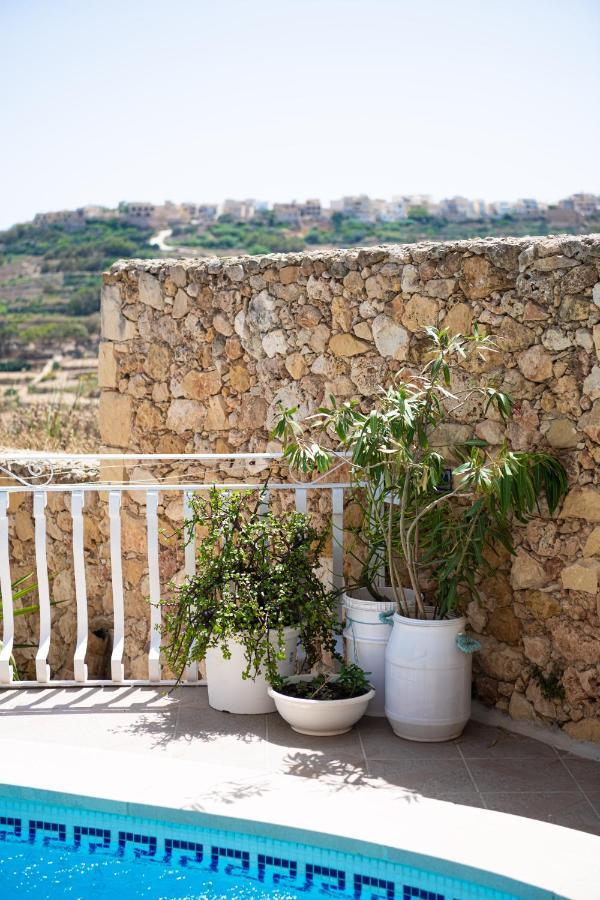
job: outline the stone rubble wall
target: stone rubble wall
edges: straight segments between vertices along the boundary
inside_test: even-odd
[[[475,691],[481,699],[514,717],[560,726],[575,739],[600,739],[600,235],[539,238],[491,239],[226,259],[134,261],[117,263],[104,278],[99,376],[101,385],[100,428],[106,450],[157,453],[264,451],[277,448],[269,439],[278,401],[307,413],[333,394],[338,398],[360,397],[365,404],[402,368],[422,363],[426,346],[422,326],[436,323],[464,333],[476,321],[495,337],[500,351],[484,361],[465,361],[459,376],[461,388],[491,379],[517,401],[515,420],[506,427],[495,415],[484,416],[478,400],[466,405],[450,429],[453,438],[475,435],[499,446],[506,437],[514,449],[553,448],[569,471],[570,491],[562,510],[552,519],[541,513],[525,527],[515,528],[516,557],[493,559],[494,572],[481,583],[482,604],[471,603],[468,617],[484,648],[475,656]],[[149,631],[143,497],[129,491],[123,503],[123,538],[128,638],[126,660],[128,675],[144,678]],[[181,573],[181,555],[167,535],[181,522],[181,499],[160,494],[161,558],[165,578]],[[185,466],[149,467],[142,465],[114,479],[178,479]],[[106,563],[107,548],[100,542],[95,556]],[[104,598],[99,607],[110,610],[110,598]]]

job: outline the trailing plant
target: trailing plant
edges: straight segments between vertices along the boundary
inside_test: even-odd
[[[326,589],[317,574],[327,534],[315,528],[303,513],[291,512],[279,516],[261,512],[261,498],[250,492],[224,492],[212,488],[208,498],[194,497],[191,502],[192,513],[180,533],[189,539],[199,529],[203,535],[197,546],[195,575],[188,576],[181,585],[170,584],[172,596],[162,601],[165,618],[161,630],[166,640],[166,658],[179,679],[189,662],[202,660],[209,648],[219,647],[226,659],[231,656],[227,643],[233,638],[243,643],[247,665],[242,677],[254,677],[262,671],[270,683],[277,677],[277,662],[284,658],[284,627],[297,626],[305,656],[304,665],[308,671],[324,651],[335,654],[335,636],[339,630],[336,595]]]
[[[424,583],[431,584],[435,617],[442,618],[478,594],[477,580],[486,566],[486,551],[499,545],[514,553],[511,531],[512,519],[523,522],[538,511],[542,497],[552,514],[568,489],[566,472],[560,461],[548,453],[512,451],[506,443],[495,452],[484,440],[454,440],[451,434],[457,412],[468,402],[479,397],[485,414],[492,408],[504,422],[513,415],[513,400],[491,384],[464,390],[452,390],[455,364],[472,352],[484,356],[495,349],[490,339],[475,330],[471,336],[451,335],[447,329],[425,328],[431,344],[428,360],[419,373],[405,369],[386,390],[382,389],[372,408],[365,413],[357,401],[338,402],[334,399],[300,424],[296,419],[297,408],[280,409],[280,418],[272,434],[283,442],[284,454],[291,466],[303,472],[324,472],[344,460],[349,466],[363,512],[360,534],[365,551],[360,582],[377,598],[377,577],[386,569],[400,614],[427,619]],[[403,584],[404,575],[415,594],[414,603],[408,600]]]
[[[339,673],[321,673],[310,680],[296,681],[291,681],[286,678],[278,677],[273,684],[274,690],[287,696],[308,699],[321,700],[325,701],[347,699],[364,695],[372,690],[367,675],[361,668],[354,664],[342,663]]]
[[[558,668],[553,668],[547,675],[538,665],[533,665],[531,673],[533,678],[538,684],[544,698],[550,700],[565,700],[565,689],[562,680],[564,672]]]

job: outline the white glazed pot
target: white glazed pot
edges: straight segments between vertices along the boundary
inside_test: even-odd
[[[466,621],[464,617],[444,620],[419,620],[395,614],[393,628],[385,653],[385,713],[395,733],[400,737],[414,741],[435,742],[450,740],[460,735],[470,717],[471,703],[471,654],[463,652],[457,646],[456,637],[464,631]]]
[[[378,592],[387,599],[379,602],[373,599],[367,588],[359,588],[343,595],[343,605],[345,616],[345,627],[343,632],[346,660],[359,666],[368,673],[368,677],[376,692],[374,699],[369,704],[366,715],[381,717],[385,716],[384,699],[385,671],[385,650],[392,631],[393,621],[392,616],[396,609],[393,590],[389,587],[379,587]],[[414,600],[414,591],[405,589],[408,600]]]
[[[217,710],[240,714],[261,714],[275,711],[275,705],[268,692],[268,684],[263,673],[253,678],[243,679],[242,674],[247,666],[244,645],[236,640],[229,640],[227,644],[231,654],[231,659],[225,659],[219,647],[208,649],[205,657],[209,705]],[[290,675],[294,672],[299,632],[298,628],[288,627],[283,630],[285,653],[285,659],[278,662],[278,673],[284,676]],[[277,644],[277,633],[273,631],[272,642]]]
[[[273,698],[278,712],[294,731],[304,734],[316,736],[331,736],[346,733],[364,714],[370,701],[376,693],[372,690],[358,697],[339,700],[322,700],[291,697],[269,688],[269,695]],[[295,682],[312,680],[315,675],[292,676],[289,681]]]

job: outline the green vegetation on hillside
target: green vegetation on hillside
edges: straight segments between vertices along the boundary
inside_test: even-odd
[[[91,348],[98,336],[100,299],[101,273],[117,259],[123,257],[149,257],[157,254],[148,244],[152,231],[128,225],[118,220],[92,221],[76,228],[63,225],[36,226],[30,223],[16,226],[0,234],[0,369],[23,369],[26,357],[50,350],[62,350],[67,342],[83,348]]]

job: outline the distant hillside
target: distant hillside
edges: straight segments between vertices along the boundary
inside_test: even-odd
[[[148,244],[152,232],[116,221],[92,221],[75,229],[60,225],[35,226],[31,224],[18,225],[0,234],[0,370],[24,368],[38,356],[71,349],[86,352],[93,347],[99,336],[99,305],[101,273],[120,257],[145,257],[158,254]]]

